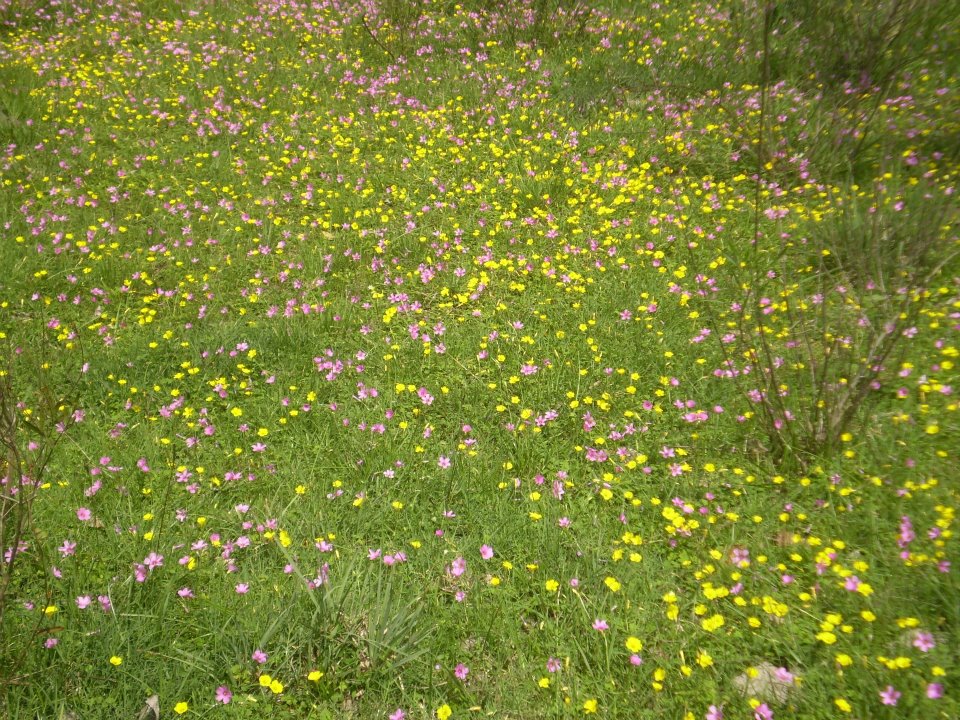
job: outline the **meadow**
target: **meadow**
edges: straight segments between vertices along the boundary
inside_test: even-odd
[[[952,3],[927,0],[748,1],[400,0],[0,0],[0,550],[0,717],[66,720],[201,718],[276,719],[651,718],[706,720],[960,718],[960,584],[958,580],[960,269],[956,192],[960,169],[960,17]]]

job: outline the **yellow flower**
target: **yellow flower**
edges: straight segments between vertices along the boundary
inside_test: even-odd
[[[174,708],[174,712],[179,715],[183,715],[189,710],[189,706],[187,702],[180,701],[182,702],[177,703]]]
[[[323,677],[324,673],[318,670],[312,670],[307,676],[308,680],[313,682],[317,682]]]
[[[843,712],[848,713],[852,712],[852,706],[848,701],[843,698],[838,698],[834,700],[835,705]]]
[[[605,585],[613,592],[618,592],[622,586],[620,582],[615,578],[611,576],[607,576],[604,581]]]
[[[822,642],[828,645],[834,644],[837,640],[836,636],[831,632],[821,632],[816,634],[816,638]]]
[[[722,615],[715,614],[709,618],[704,619],[701,624],[704,630],[708,632],[714,632],[725,624],[725,621]]]
[[[626,648],[632,653],[637,653],[641,651],[643,646],[641,641],[637,637],[631,636],[626,639],[625,644]]]
[[[448,704],[445,704],[437,709],[436,714],[438,720],[448,720],[452,714],[452,710]]]
[[[259,684],[263,687],[269,687],[273,680],[271,676],[264,673],[259,676]]]
[[[283,684],[277,680],[273,680],[269,685],[269,689],[275,694],[280,694],[283,692],[284,688]]]
[[[583,704],[583,710],[585,714],[592,714],[597,712],[598,708],[598,701],[595,699],[587,699]]]
[[[118,656],[113,656],[110,658],[110,662],[113,666],[117,667],[121,665],[123,661],[122,657]]]
[[[559,588],[559,582],[553,579],[551,579],[545,582],[545,587],[548,592],[556,592]]]

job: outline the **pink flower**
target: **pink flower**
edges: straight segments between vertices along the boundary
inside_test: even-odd
[[[465,573],[467,565],[466,561],[463,557],[457,557],[448,569],[448,571],[452,577],[459,577]]]
[[[469,668],[462,663],[458,663],[454,670],[455,677],[460,680],[465,680],[469,672]]]
[[[608,623],[602,619],[596,619],[593,623],[592,627],[596,630],[601,632],[606,631],[609,627]]]
[[[562,665],[560,660],[552,657],[547,660],[546,667],[547,671],[551,673],[556,673],[561,669]]]
[[[913,645],[921,651],[926,653],[933,649],[936,645],[933,635],[926,632],[918,632],[913,641]]]
[[[493,548],[488,545],[482,545],[480,549],[480,554],[483,560],[490,560],[494,556],[494,552]]]
[[[723,720],[723,715],[722,708],[718,708],[717,706],[712,705],[708,707],[708,711],[705,716],[705,720]]]
[[[76,515],[79,521],[87,521],[91,519],[92,513],[89,509],[85,507],[77,508]]]
[[[942,684],[938,683],[929,683],[926,688],[926,694],[929,699],[938,699],[942,697],[944,692]]]
[[[268,659],[267,654],[260,649],[256,649],[252,654],[252,659],[257,663],[262,665],[266,663]]]
[[[896,706],[898,701],[902,694],[889,684],[885,690],[881,691],[880,694],[881,700],[884,705],[892,706]]]
[[[790,671],[783,667],[778,667],[774,672],[776,679],[781,682],[785,684],[789,684],[794,682],[794,675]]]
[[[223,704],[229,704],[232,699],[232,692],[228,687],[224,686],[219,686],[216,691],[216,701]]]
[[[244,583],[238,583],[235,587],[235,592],[238,594],[246,594],[249,590],[248,584]]]
[[[400,708],[399,708],[389,716],[389,720],[405,720],[406,716],[405,712]]]
[[[87,595],[83,595],[76,598],[75,602],[78,609],[86,609],[90,605],[92,601],[91,597]]]
[[[755,708],[754,716],[755,720],[773,720],[774,716],[772,711],[766,703],[764,703]]]
[[[448,469],[451,465],[451,461],[448,457],[444,456],[440,456],[438,460],[438,466],[442,469]]]

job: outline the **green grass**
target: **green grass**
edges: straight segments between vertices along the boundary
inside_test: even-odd
[[[0,200],[0,339],[7,344],[4,441],[4,551],[12,544],[9,519],[23,512],[28,528],[1,601],[0,716],[14,718],[134,718],[156,694],[163,718],[655,718],[765,718],[948,718],[958,716],[957,398],[960,301],[955,210],[957,102],[953,49],[912,56],[887,87],[850,100],[824,43],[803,40],[814,20],[778,35],[768,84],[754,55],[762,37],[739,38],[744,18],[701,2],[608,3],[581,26],[552,11],[575,3],[383,3],[374,11],[351,4],[157,2],[105,7],[73,2],[48,19],[0,3]],[[909,287],[896,343],[851,422],[821,444],[808,437],[816,397],[830,409],[870,363],[870,343],[902,298]],[[777,667],[785,689],[741,691],[745,672]],[[36,500],[19,505],[17,457]]]

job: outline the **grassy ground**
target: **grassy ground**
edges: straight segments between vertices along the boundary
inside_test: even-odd
[[[949,208],[958,177],[956,57],[947,37],[881,87],[809,72],[784,41],[767,49],[766,72],[740,6],[671,1],[584,8],[562,3],[115,2],[0,3],[0,336],[8,346],[5,511],[0,715],[16,718],[164,717],[367,718],[942,718],[958,717],[957,451],[958,320],[957,233]],[[817,408],[836,407],[873,359],[878,366],[856,416],[826,443],[809,442]],[[879,360],[869,344],[887,321],[898,342]],[[921,277],[904,270],[905,258],[930,271]],[[26,521],[17,543],[10,528],[16,516]]]

